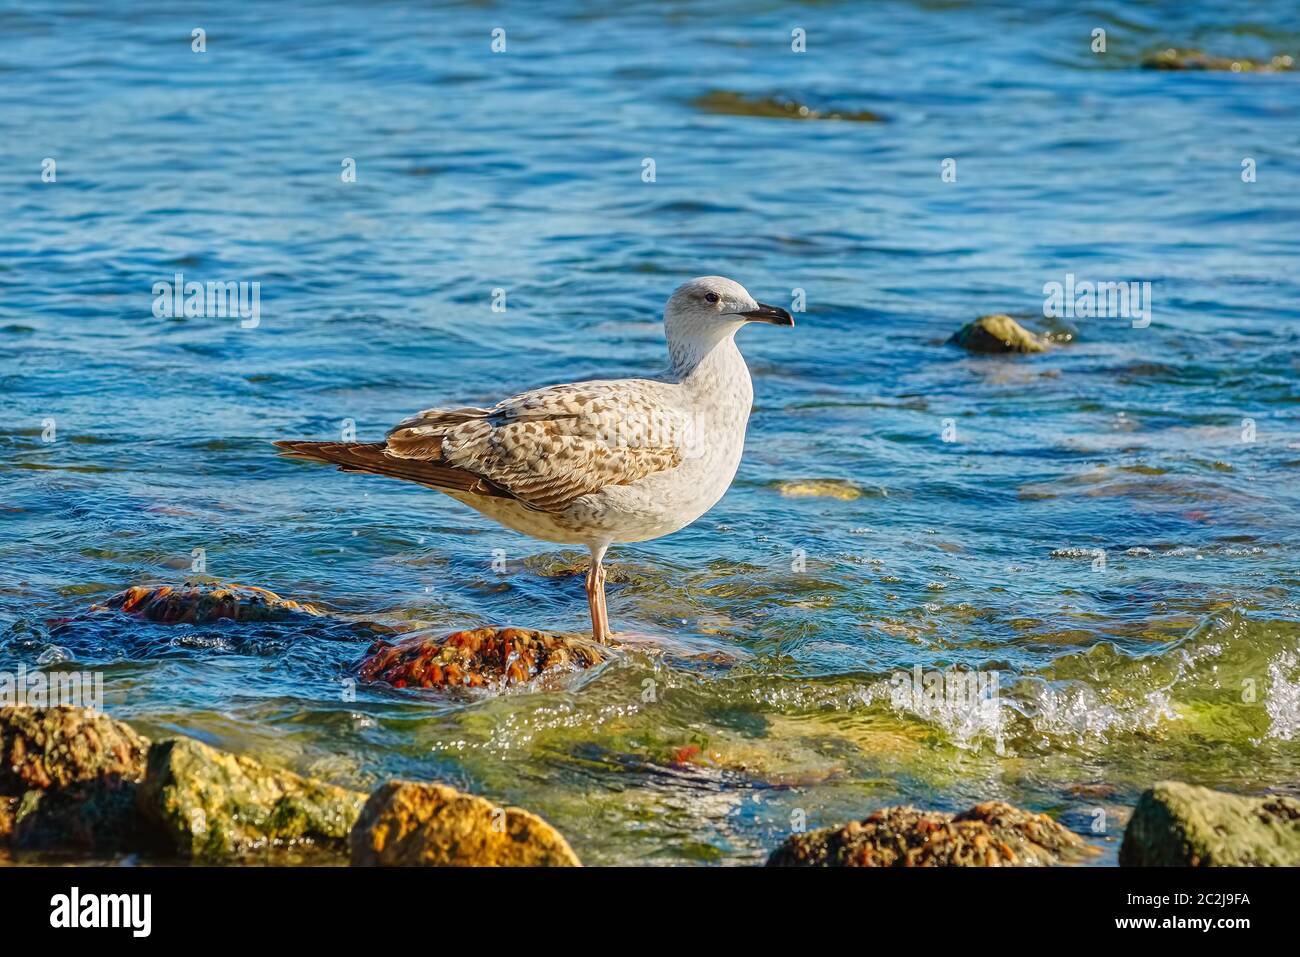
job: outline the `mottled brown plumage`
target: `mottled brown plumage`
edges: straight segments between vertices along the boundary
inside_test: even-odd
[[[509,398],[491,409],[426,410],[403,421],[387,434],[386,454],[390,457],[431,461],[464,471],[536,509],[562,513],[575,499],[608,486],[627,485],[650,474],[680,465],[683,453],[676,441],[684,432],[671,411],[639,389],[622,382],[591,382],[540,389]]]
[[[516,499],[531,508],[549,512],[564,512],[577,498],[608,486],[629,484],[652,473],[677,466],[682,460],[682,449],[672,440],[684,434],[684,425],[674,422],[672,411],[648,400],[645,393],[622,384],[593,382],[535,390],[509,399],[492,408],[429,409],[408,418],[389,432],[386,443],[352,443],[284,441],[274,443],[296,456],[334,464],[342,471],[365,472],[398,478],[437,488]]]

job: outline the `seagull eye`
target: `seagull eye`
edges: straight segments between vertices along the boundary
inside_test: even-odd
[[[711,304],[716,304],[719,300],[719,295],[710,292],[705,295],[705,300]]]

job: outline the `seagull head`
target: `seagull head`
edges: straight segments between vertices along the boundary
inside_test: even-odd
[[[782,308],[757,302],[741,284],[723,277],[709,276],[690,280],[677,288],[669,299],[665,312],[665,327],[670,349],[676,357],[699,359],[720,342],[730,338],[744,325],[754,322],[793,327],[794,321],[790,313]]]

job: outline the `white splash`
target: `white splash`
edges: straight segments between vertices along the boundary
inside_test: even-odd
[[[1294,651],[1285,651],[1271,659],[1268,669],[1270,685],[1264,704],[1270,719],[1270,727],[1266,737],[1287,741],[1293,740],[1300,732],[1300,656]]]

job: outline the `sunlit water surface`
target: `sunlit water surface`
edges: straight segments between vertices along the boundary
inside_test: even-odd
[[[0,665],[103,670],[109,711],[153,735],[179,732],[363,790],[393,775],[446,781],[544,814],[590,863],[759,862],[803,814],[813,828],[898,802],[954,809],[994,796],[1057,815],[1113,858],[1128,807],[1150,782],[1167,776],[1250,793],[1295,784],[1300,767],[1300,76],[1140,71],[1142,52],[1171,44],[1255,57],[1300,50],[1294,4],[1099,3],[1017,13],[1017,4],[651,4],[592,5],[222,4],[180,16],[163,4],[37,2],[0,15]],[[184,581],[201,547],[210,578],[255,584],[365,620],[422,619],[438,631],[488,622],[577,631],[588,625],[577,555],[513,535],[429,490],[280,459],[268,443],[280,437],[337,438],[346,419],[371,439],[408,412],[440,403],[487,404],[524,387],[662,367],[661,303],[685,277],[732,275],[770,303],[807,295],[797,328],[743,331],[757,394],[745,458],[730,493],[707,516],[671,538],[613,551],[609,605],[616,628],[646,637],[594,672],[486,698],[363,687],[347,702],[342,681],[367,645],[353,630],[275,625],[153,626],[104,617],[53,633],[52,623],[131,583]],[[1043,283],[1078,277],[1153,282],[1152,323],[1086,318],[1053,329],[1075,339],[1035,358],[971,358],[942,343],[959,325],[985,312],[1041,317]],[[194,279],[261,282],[261,321],[154,317],[152,285],[178,273]],[[998,705],[978,712],[891,698],[891,675],[917,667],[997,671]],[[796,99],[818,110],[876,111],[883,123],[801,121],[710,113],[695,101],[713,91]],[[838,496],[788,497],[780,484],[808,478],[843,482]],[[793,28],[807,30],[807,54],[789,52]],[[1108,30],[1106,55],[1088,49],[1097,26]],[[207,53],[190,51],[193,27],[207,30]],[[507,52],[490,51],[492,28],[506,28]],[[57,160],[57,182],[40,181],[44,158]]]

